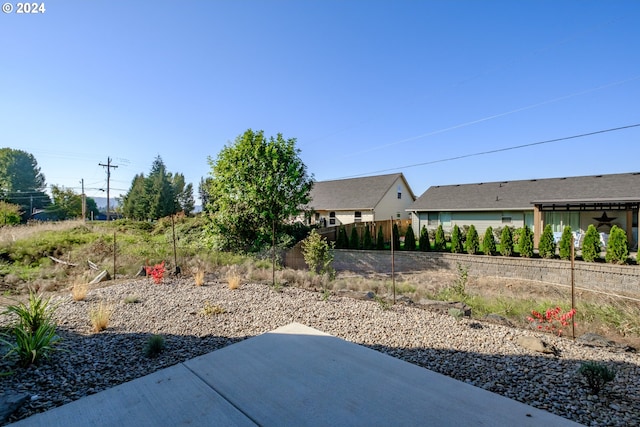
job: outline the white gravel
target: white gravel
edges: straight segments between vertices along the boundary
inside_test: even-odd
[[[586,425],[601,426],[640,426],[640,358],[638,354],[607,348],[592,347],[563,338],[467,319],[460,320],[401,303],[386,310],[380,303],[333,295],[324,301],[321,294],[301,289],[285,287],[277,290],[265,285],[245,284],[233,291],[222,283],[208,283],[198,288],[188,279],[172,279],[158,285],[144,279],[91,290],[85,301],[74,302],[69,295],[52,299],[58,304],[56,313],[65,351],[58,352],[38,367],[14,369],[14,375],[1,378],[0,394],[25,393],[32,398],[9,419],[15,421],[161,369],[293,322],[298,322],[345,339],[548,411]],[[617,368],[617,377],[597,396],[590,395],[577,372],[582,362],[589,360],[606,363]],[[113,308],[108,329],[99,333],[92,333],[88,312],[102,300]],[[558,356],[530,352],[516,344],[515,339],[524,335],[541,337],[560,351]],[[156,358],[146,358],[144,350],[148,337],[154,334],[164,335],[166,342],[166,349]],[[222,308],[224,313],[207,315],[202,312],[206,306]],[[9,370],[9,359],[0,362],[0,372]],[[139,303],[125,303],[127,296],[138,296]],[[9,318],[0,315],[0,324],[7,324]]]

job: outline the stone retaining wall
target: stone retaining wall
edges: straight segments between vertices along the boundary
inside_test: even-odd
[[[571,265],[570,261],[536,259],[430,252],[395,252],[395,272],[413,272],[436,271],[457,274],[457,265],[467,266],[469,276],[486,276],[529,280],[566,285],[571,284]],[[583,288],[624,294],[640,295],[640,266],[624,266],[600,263],[588,263],[576,260],[574,272],[575,286]],[[337,271],[351,271],[359,273],[391,273],[391,253],[387,251],[335,250],[334,267]]]

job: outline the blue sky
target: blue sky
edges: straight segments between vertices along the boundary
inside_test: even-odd
[[[640,127],[443,162],[439,160],[627,126],[640,123],[640,1],[459,1],[306,1],[194,1],[47,0],[44,15],[0,14],[0,146],[24,150],[34,155],[48,183],[79,190],[82,178],[90,196],[103,197],[107,171],[98,164],[113,158],[112,195],[126,194],[136,173],[148,173],[155,157],[160,154],[170,172],[181,172],[194,186],[211,172],[207,160],[249,128],[296,139],[302,158],[317,181],[402,171],[417,196],[434,185],[640,171]]]

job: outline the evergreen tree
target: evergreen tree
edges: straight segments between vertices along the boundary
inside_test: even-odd
[[[360,249],[360,238],[357,229],[358,228],[354,225],[352,228],[351,233],[349,240],[349,248],[352,249]]]
[[[420,251],[425,252],[429,251],[432,249],[431,248],[428,229],[423,225],[422,229],[420,233],[419,242],[419,247]]]
[[[413,230],[412,226],[409,226],[405,234],[404,249],[410,251],[415,251],[416,249],[416,243],[415,234]]]
[[[559,255],[561,259],[565,260],[569,260],[571,256],[571,249],[572,231],[570,226],[565,226],[559,244]]]
[[[437,229],[436,231],[435,238],[434,250],[439,251],[445,251],[446,249],[446,242],[443,228],[441,224],[440,224]]]
[[[483,238],[482,245],[482,250],[485,255],[493,255],[496,251],[496,245],[492,227],[490,225],[486,230]]]
[[[401,249],[400,246],[400,234],[399,229],[396,223],[394,221],[392,229],[392,234],[394,251],[398,251]]]
[[[454,253],[462,253],[463,251],[463,247],[462,238],[461,234],[460,229],[456,223],[453,228],[451,238],[451,252]]]
[[[582,247],[582,257],[584,261],[591,262],[595,261],[600,255],[601,249],[601,245],[600,236],[597,230],[593,224],[590,224],[587,229],[583,242]]]
[[[476,228],[472,223],[469,227],[465,244],[465,248],[468,254],[476,254],[479,249],[479,237]]]
[[[533,235],[532,230],[525,224],[520,231],[519,235],[519,239],[520,255],[523,257],[530,258],[534,255]]]
[[[513,253],[513,238],[511,228],[507,226],[503,228],[500,241],[501,241],[500,250],[501,255],[506,256],[511,256]]]
[[[609,263],[620,264],[625,264],[629,255],[627,237],[625,231],[620,228],[615,224],[610,231],[609,238],[607,243],[605,260]]]
[[[383,231],[381,225],[379,228],[378,226],[378,231],[376,243],[376,249],[379,250],[384,250],[385,248],[385,244]]]
[[[550,224],[547,224],[544,228],[540,240],[538,249],[539,251],[539,255],[543,258],[553,258],[555,255],[555,251],[556,247],[552,228]]]
[[[363,239],[363,249],[367,250],[372,249],[373,244],[372,239],[370,228],[368,224],[365,228]]]
[[[349,247],[349,239],[348,239],[345,227],[342,225],[340,225],[338,231],[338,235],[336,243],[336,248],[341,249],[348,249]]]

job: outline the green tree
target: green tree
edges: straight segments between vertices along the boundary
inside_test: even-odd
[[[312,230],[306,239],[302,241],[301,247],[305,261],[311,272],[318,274],[328,274],[333,277],[333,268],[330,266],[334,258],[333,251],[333,245],[328,243],[326,239],[318,234],[316,230]]]
[[[525,224],[520,231],[519,235],[519,239],[520,255],[523,257],[529,258],[533,257],[534,252],[533,237],[533,233],[531,229]]]
[[[376,244],[376,249],[379,250],[384,250],[385,248],[385,242],[382,227],[379,226],[378,229]]]
[[[36,160],[34,156],[24,151],[8,148],[2,148],[0,151],[0,200],[12,204],[20,206],[21,215],[22,221],[26,221],[31,215],[34,210],[47,208],[51,203],[49,196],[45,193],[46,185],[44,176],[41,172]]]
[[[365,227],[363,239],[363,249],[367,250],[372,249],[373,244],[372,239],[370,228],[368,224]]]
[[[145,192],[147,196],[150,219],[156,219],[171,215],[179,210],[179,206],[176,206],[176,195],[172,183],[172,176],[167,172],[166,167],[160,156],[157,156],[152,165],[150,174],[145,182]]]
[[[351,234],[349,240],[348,247],[351,249],[360,249],[360,239],[357,228],[355,225],[352,227]]]
[[[412,226],[409,226],[405,234],[404,249],[410,251],[415,251],[416,249],[416,243],[415,234]]]
[[[211,198],[210,196],[209,189],[211,186],[212,177],[208,177],[206,178],[201,178],[198,188],[198,192],[201,202],[201,207],[204,212],[209,212],[209,206]]]
[[[482,250],[485,255],[494,255],[496,251],[496,244],[492,227],[490,225],[486,230],[483,237],[482,246]]]
[[[188,216],[195,210],[195,201],[193,193],[193,186],[191,183],[185,184],[184,174],[177,173],[172,176],[172,182],[173,192],[175,196],[174,209],[174,213],[182,211]]]
[[[596,259],[600,257],[601,247],[600,235],[594,225],[590,224],[587,229],[582,245],[582,257],[584,261],[591,262],[595,261]]]
[[[346,231],[345,227],[341,224],[338,228],[338,235],[336,241],[336,248],[341,249],[347,249],[349,246],[349,240]]]
[[[559,255],[561,259],[565,260],[569,260],[571,256],[572,235],[572,231],[570,226],[565,226],[559,244]]]
[[[398,251],[401,249],[400,246],[400,232],[398,227],[396,223],[394,221],[392,228],[392,234],[394,251]]]
[[[15,225],[20,223],[21,219],[21,213],[19,205],[11,204],[0,200],[0,226],[11,225]]]
[[[86,197],[85,202],[87,219],[89,219],[96,218],[99,213],[99,210],[96,203],[94,199],[90,197]]]
[[[500,251],[501,255],[506,256],[511,256],[513,253],[513,238],[511,228],[507,226],[503,228],[501,235],[500,244]]]
[[[609,238],[607,243],[605,260],[609,263],[620,264],[626,264],[629,252],[626,232],[615,224],[610,231]]]
[[[53,185],[51,190],[53,201],[53,205],[48,208],[47,211],[54,215],[59,220],[63,220],[82,217],[82,196],[76,193],[71,189],[67,189],[61,186]]]
[[[453,228],[451,236],[451,252],[454,253],[462,253],[463,251],[463,245],[461,233],[460,229],[456,223]]]
[[[472,223],[469,227],[467,234],[467,238],[465,244],[465,248],[468,254],[476,254],[479,250],[479,237],[476,228]]]
[[[543,258],[553,258],[555,255],[555,251],[556,247],[552,228],[550,224],[547,224],[544,228],[542,233],[538,247],[539,255]]]
[[[127,194],[123,196],[123,201],[122,212],[126,217],[138,220],[143,220],[152,219],[149,214],[148,206],[149,204],[146,189],[146,180],[143,174],[139,174],[133,178],[131,187]]]
[[[313,177],[307,176],[307,168],[299,156],[300,152],[295,145],[296,139],[286,139],[279,133],[276,138],[265,138],[263,131],[255,132],[250,129],[236,138],[235,142],[224,147],[215,159],[209,158],[212,179],[209,186],[210,226],[207,232],[215,235],[216,243],[219,249],[246,251],[258,251],[270,245],[272,249],[272,260],[275,265],[275,248],[277,241],[284,243],[287,238],[286,233],[280,233],[286,220],[297,215],[301,207],[309,202],[309,193],[313,185]]]
[[[423,226],[420,233],[419,242],[419,247],[420,251],[424,252],[432,250],[431,249],[431,248],[428,229],[423,224]]]
[[[434,250],[439,251],[445,251],[446,249],[446,243],[444,231],[442,225],[440,224],[436,230],[434,248]]]

